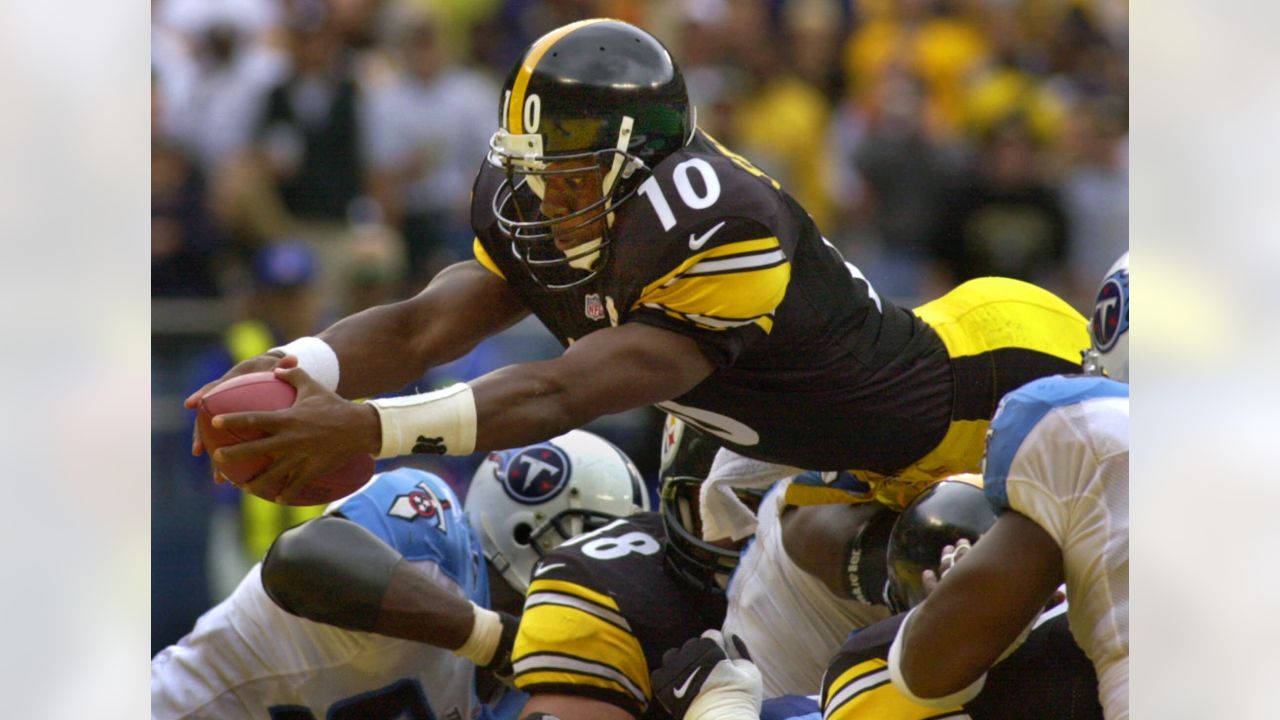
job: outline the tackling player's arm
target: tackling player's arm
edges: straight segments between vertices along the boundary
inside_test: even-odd
[[[969,699],[947,697],[965,690],[976,693],[974,686],[1033,622],[1063,579],[1062,552],[1052,537],[1031,519],[1013,510],[1004,512],[988,532],[939,582],[935,590],[909,614],[891,650],[889,661],[894,684],[911,698],[935,707],[937,702],[956,705]],[[992,587],[1002,588],[1000,593],[991,593]]]
[[[264,558],[261,574],[264,591],[280,608],[294,615],[349,630],[370,632],[446,648],[483,665],[507,662],[518,621],[512,617],[479,607],[451,590],[361,526],[342,517],[323,516],[281,533]]]

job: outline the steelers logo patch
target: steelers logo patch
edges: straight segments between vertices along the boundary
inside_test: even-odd
[[[541,444],[524,449],[510,457],[503,472],[499,472],[499,478],[507,495],[520,503],[535,504],[546,502],[559,494],[567,483],[571,470],[569,459],[561,449],[551,444]]]
[[[1106,352],[1112,349],[1117,341],[1128,330],[1128,272],[1118,272],[1107,279],[1100,289],[1095,302],[1095,308],[1092,320],[1092,333],[1099,351]]]

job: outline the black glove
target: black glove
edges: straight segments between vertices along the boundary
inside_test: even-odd
[[[661,666],[651,674],[651,679],[654,695],[671,716],[679,720],[683,717],[718,664],[738,659],[750,661],[750,656],[745,644],[737,635],[731,635],[727,644],[722,645],[724,638],[718,631],[711,630],[698,637],[688,640],[678,649],[669,649],[664,653]]]
[[[497,611],[502,624],[502,630],[499,642],[489,663],[481,667],[491,672],[506,685],[511,687],[514,673],[511,659],[520,619],[505,612]]]

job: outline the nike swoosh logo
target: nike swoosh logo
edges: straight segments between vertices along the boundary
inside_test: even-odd
[[[693,673],[679,686],[673,690],[673,694],[676,699],[681,699],[685,695],[689,688],[690,684],[700,671],[702,668],[700,667],[695,669]]]
[[[726,224],[726,220],[721,222],[704,233],[700,237],[690,233],[689,248],[692,250],[698,250],[722,227]]]
[[[545,572],[558,567],[564,567],[565,563],[551,563],[553,564],[543,565],[538,567],[533,574],[536,577],[541,576]]]

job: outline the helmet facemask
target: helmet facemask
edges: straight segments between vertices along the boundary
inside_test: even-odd
[[[741,555],[740,547],[727,548],[702,539],[699,500],[703,479],[694,477],[673,477],[665,480],[661,493],[661,511],[668,542],[667,558],[669,566],[681,580],[697,590],[723,593],[727,588],[729,578],[736,568]],[[753,511],[757,510],[763,494],[746,488],[734,488],[740,499]]]
[[[506,178],[494,194],[491,205],[501,231],[511,239],[512,253],[524,264],[537,284],[551,290],[566,290],[590,281],[607,263],[611,241],[610,230],[616,208],[636,194],[640,181],[649,174],[645,162],[628,151],[634,120],[625,114],[618,124],[612,147],[591,150],[592,141],[608,131],[610,123],[602,120],[542,118],[543,133],[513,134],[502,128],[491,137],[488,162],[504,171]],[[577,183],[598,190],[598,197],[555,218],[548,217],[542,212],[549,185],[559,187]],[[599,236],[584,240],[578,238],[575,246],[562,251],[556,244],[557,233],[562,238],[599,223]],[[520,191],[526,187],[533,197]],[[535,207],[533,198],[541,202]]]

